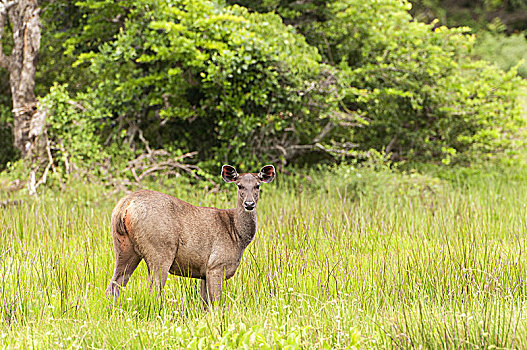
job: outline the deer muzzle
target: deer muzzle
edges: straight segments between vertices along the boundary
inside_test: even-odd
[[[256,205],[257,204],[253,201],[244,201],[244,209],[247,211],[251,211],[255,209]]]

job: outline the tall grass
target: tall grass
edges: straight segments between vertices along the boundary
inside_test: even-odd
[[[163,300],[157,299],[148,293],[146,267],[142,262],[118,300],[106,299],[104,292],[113,271],[113,255],[109,222],[111,210],[120,195],[104,195],[100,188],[78,185],[61,192],[47,192],[38,200],[0,209],[0,346],[14,348],[218,348],[297,348],[400,348],[415,347],[436,348],[527,348],[526,221],[527,183],[522,171],[475,173],[446,181],[415,175],[402,175],[349,168],[338,172],[314,175],[312,183],[300,178],[282,178],[265,188],[258,206],[259,230],[253,242],[246,251],[239,270],[225,285],[222,306],[214,312],[204,314],[199,307],[198,281],[172,276],[167,281]],[[234,202],[235,189],[208,194],[196,188],[181,186],[164,190],[194,204],[228,207]]]

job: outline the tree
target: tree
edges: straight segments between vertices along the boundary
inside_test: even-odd
[[[92,82],[85,91],[94,95],[90,100],[90,116],[100,115],[102,119],[96,122],[100,127],[95,130],[106,147],[124,142],[132,153],[141,152],[142,144],[151,148],[180,151],[184,153],[198,152],[195,159],[202,169],[213,171],[220,164],[228,161],[248,167],[262,161],[287,163],[298,161],[300,157],[331,157],[330,150],[333,144],[325,145],[337,132],[348,134],[348,129],[332,126],[331,113],[335,108],[332,98],[335,89],[333,71],[320,63],[320,56],[315,48],[307,44],[303,36],[297,34],[275,14],[251,13],[244,7],[219,5],[213,1],[203,0],[158,1],[130,0],[127,4],[126,17],[121,28],[111,41],[95,46],[93,52],[83,52],[86,45],[73,39],[68,43],[75,46],[74,52],[81,52],[75,66],[90,65]],[[50,97],[50,122],[62,104]],[[80,33],[81,37],[93,38],[93,26],[86,26],[90,32]],[[82,2],[82,6],[99,4],[96,0]],[[89,9],[97,14],[102,12],[101,5]],[[119,158],[123,158],[123,147],[118,145]],[[113,6],[112,1],[104,1],[104,6]],[[79,98],[67,91],[73,100]],[[70,114],[73,119],[78,112]]]
[[[4,29],[9,28],[12,32],[12,46],[10,55],[3,52],[2,45],[0,45],[0,66],[8,71],[13,104],[14,124],[13,130],[15,147],[19,149],[23,157],[29,157],[34,150],[35,142],[42,133],[44,125],[45,113],[38,111],[36,98],[34,90],[35,84],[36,61],[40,46],[41,31],[39,11],[40,11],[36,0],[16,0],[11,1],[0,0],[0,40],[3,40]],[[11,26],[6,26],[7,22]]]

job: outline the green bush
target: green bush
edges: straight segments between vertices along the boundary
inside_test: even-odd
[[[456,161],[471,161],[517,147],[515,136],[524,122],[518,102],[519,87],[523,84],[514,69],[506,73],[484,62],[471,60],[471,53],[474,37],[466,34],[467,28],[441,28],[413,21],[407,10],[411,7],[406,1],[392,0],[378,0],[366,2],[355,0],[333,2],[330,6],[333,15],[330,20],[319,24],[319,32],[324,35],[329,45],[318,45],[321,50],[339,66],[344,87],[341,92],[343,108],[363,119],[369,125],[357,131],[356,140],[362,149],[372,148],[394,154],[392,159],[404,159],[451,162]]]
[[[72,98],[67,91],[67,85],[56,85],[51,88],[49,93],[41,100],[42,108],[47,109],[46,129],[48,146],[52,156],[54,173],[60,176],[64,176],[78,169],[95,171],[96,165],[100,164],[107,155],[103,150],[97,128],[103,118],[99,111],[91,106],[91,96],[84,94],[79,94]]]
[[[219,163],[227,161],[247,167],[266,161],[276,161],[288,155],[282,151],[291,145],[308,143],[322,132],[332,108],[330,94],[331,83],[322,79],[330,68],[320,64],[320,57],[316,49],[308,45],[302,36],[294,33],[293,29],[284,25],[278,15],[251,13],[239,6],[224,7],[209,1],[149,1],[135,0],[130,10],[124,26],[114,40],[99,47],[98,52],[85,53],[80,56],[78,64],[90,61],[93,77],[94,108],[105,111],[107,132],[117,140],[122,131],[132,138],[140,129],[151,147],[198,151],[201,165],[209,169],[216,169]]]
[[[266,162],[309,166],[350,156],[362,159],[371,149],[391,155],[391,160],[461,163],[483,159],[517,149],[523,139],[519,133],[523,124],[518,103],[518,96],[522,82],[513,69],[505,72],[482,61],[473,60],[475,38],[467,34],[468,28],[450,29],[416,22],[409,14],[410,3],[402,0],[344,0],[301,2],[287,0],[235,1],[258,11],[274,10],[279,14],[253,12],[236,4],[229,6],[222,2],[202,0],[128,0],[117,2],[109,0],[87,0],[74,3],[64,1],[44,2],[42,50],[36,90],[49,109],[48,134],[54,157],[70,171],[71,165],[93,169],[102,161],[120,169],[146,151],[164,149],[163,157],[181,156],[189,152],[199,152],[192,160],[207,172],[215,173],[221,163],[230,162],[246,170]],[[0,101],[0,132],[8,132],[9,100],[3,97]],[[0,164],[16,156],[2,150]]]
[[[356,128],[346,135],[363,151],[374,149],[392,154],[392,160],[459,162],[473,161],[518,148],[522,137],[517,134],[523,124],[517,98],[523,82],[517,77],[513,66],[518,62],[511,53],[506,63],[498,65],[508,73],[473,59],[475,53],[484,56],[479,49],[480,44],[474,48],[474,37],[468,34],[470,28],[453,28],[439,27],[436,21],[428,25],[417,21],[409,14],[411,3],[404,0],[344,0],[301,2],[282,0],[255,1],[243,0],[234,2],[243,4],[257,11],[274,10],[306,37],[307,41],[318,48],[325,61],[336,67],[341,87],[338,92],[342,108],[334,117]],[[524,46],[511,46],[508,42],[503,45],[518,56]],[[519,43],[519,36],[509,40]]]

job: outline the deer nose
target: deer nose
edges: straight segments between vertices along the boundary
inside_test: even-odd
[[[255,208],[256,204],[254,201],[245,201],[244,204],[244,208],[249,211],[251,211]]]

